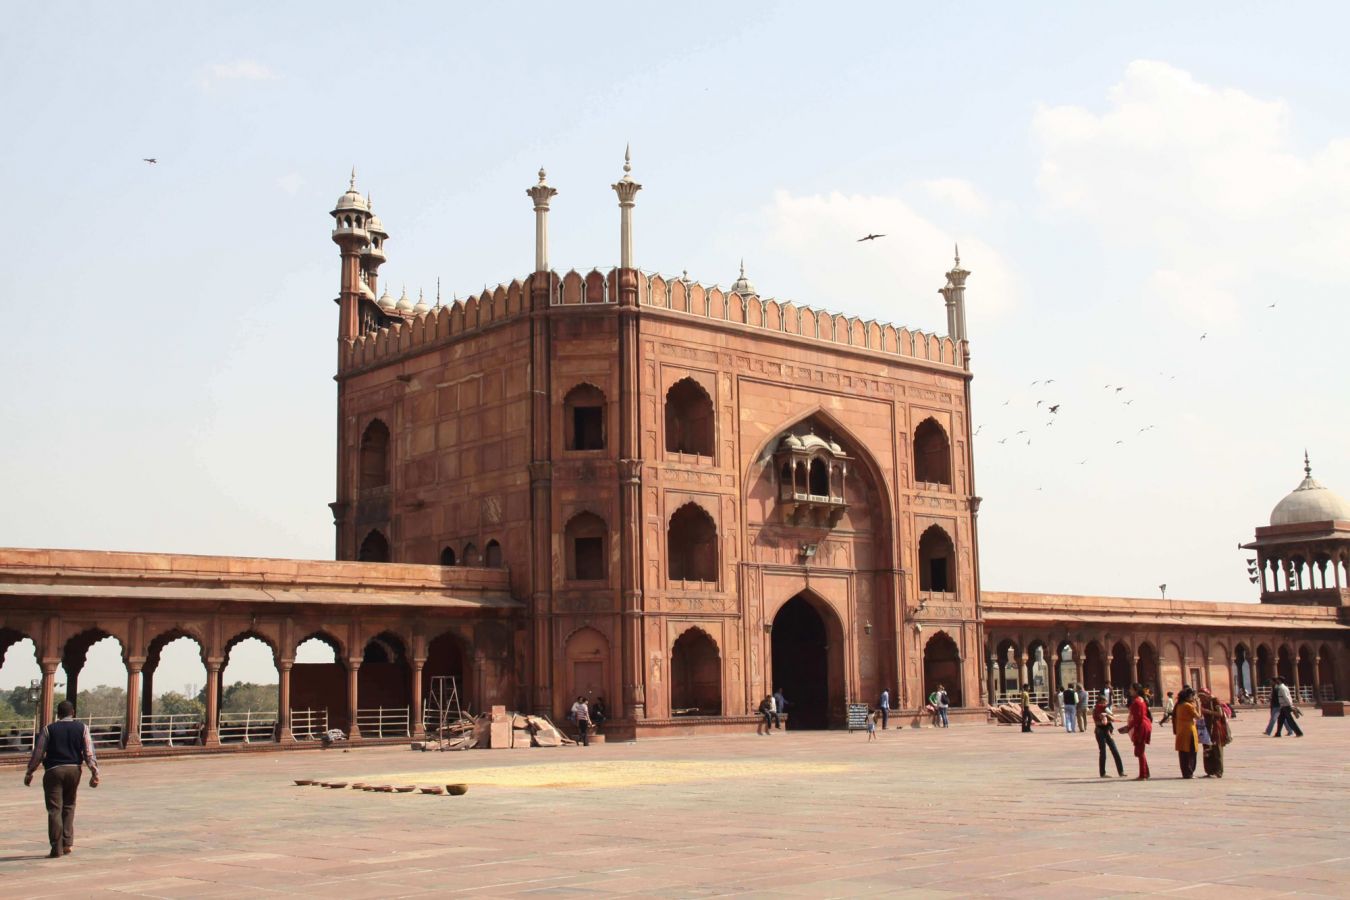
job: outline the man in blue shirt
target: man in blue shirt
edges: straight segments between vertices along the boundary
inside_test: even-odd
[[[72,852],[76,798],[83,764],[87,764],[91,770],[90,787],[97,788],[100,782],[95,752],[88,725],[74,720],[74,705],[68,701],[63,701],[57,707],[58,721],[45,726],[37,736],[24,779],[25,786],[31,785],[34,773],[40,764],[44,769],[43,786],[48,819],[48,831],[51,848],[50,857],[56,858]]]

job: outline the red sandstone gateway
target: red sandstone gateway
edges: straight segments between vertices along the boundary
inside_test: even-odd
[[[923,697],[945,683],[956,720],[986,721],[985,706],[1027,689],[1045,706],[1058,687],[1081,680],[1090,694],[1139,679],[1159,696],[1187,681],[1227,699],[1259,694],[1278,673],[1306,700],[1343,697],[1350,679],[1346,617],[1350,506],[1307,477],[1253,542],[1265,606],[981,593],[964,296],[968,273],[957,260],[945,276],[946,337],[762,297],[742,271],[727,290],[636,268],[631,216],[640,188],[627,161],[619,181],[620,265],[607,271],[557,273],[548,265],[547,216],[555,194],[543,171],[529,191],[537,223],[533,272],[449,306],[378,289],[389,233],[352,182],[331,213],[340,254],[336,562],[26,550],[0,550],[0,650],[31,637],[43,672],[40,720],[50,719],[55,672],[63,665],[72,694],[89,646],[114,636],[127,666],[126,713],[108,724],[109,741],[135,750],[144,743],[152,676],[166,641],[185,635],[198,643],[208,672],[202,745],[239,738],[219,713],[220,671],[239,642],[255,637],[271,647],[280,676],[274,721],[243,733],[242,746],[307,739],[336,728],[351,739],[416,736],[449,694],[476,712],[498,703],[562,718],[575,696],[606,699],[609,737],[754,728],[758,699],[781,689],[790,729],[844,726],[849,702],[867,702],[889,688],[898,718],[920,725]],[[334,649],[333,663],[297,663],[296,646],[315,636]]]

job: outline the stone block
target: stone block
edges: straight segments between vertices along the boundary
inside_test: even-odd
[[[1350,701],[1326,701],[1321,704],[1322,715],[1326,717],[1344,717],[1350,714]]]

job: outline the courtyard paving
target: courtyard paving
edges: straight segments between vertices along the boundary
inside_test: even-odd
[[[869,744],[864,734],[839,732],[684,738],[578,748],[426,754],[393,747],[107,763],[100,789],[81,788],[75,854],[48,861],[40,790],[21,787],[21,770],[0,769],[0,897],[206,897],[292,895],[348,898],[435,895],[647,895],[1111,897],[1150,893],[1234,897],[1291,894],[1350,897],[1350,720],[1304,717],[1306,738],[1261,737],[1264,715],[1247,713],[1237,720],[1224,779],[1180,780],[1169,736],[1159,733],[1150,755],[1155,780],[1098,779],[1094,740],[1047,729],[1027,736],[1010,727],[965,726],[943,731],[890,730]],[[469,783],[462,797],[370,793],[293,786],[294,778],[417,784]]]

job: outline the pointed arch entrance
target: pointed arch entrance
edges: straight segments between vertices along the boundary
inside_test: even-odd
[[[953,639],[944,631],[939,631],[928,640],[925,646],[923,658],[924,674],[924,699],[941,687],[947,692],[950,707],[964,707],[961,673],[961,660],[958,647]]]
[[[828,728],[842,718],[844,710],[844,678],[842,629],[837,617],[827,604],[808,591],[794,596],[777,611],[771,626],[772,650],[772,688],[781,690],[787,701],[788,727],[795,730]]]

